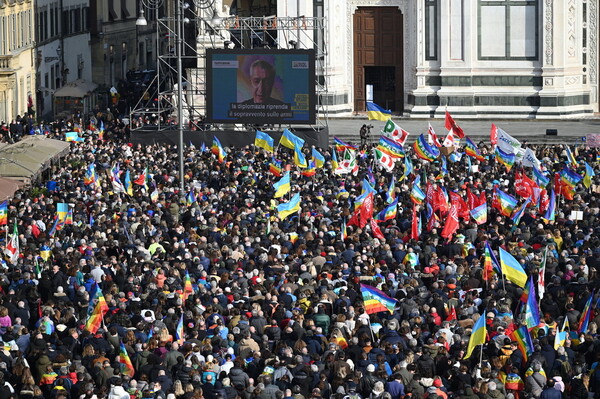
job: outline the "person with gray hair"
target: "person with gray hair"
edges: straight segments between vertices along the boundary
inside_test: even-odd
[[[543,374],[541,374],[542,367],[541,363],[537,361],[533,361],[531,365],[533,372],[534,373],[526,377],[525,382],[525,390],[531,394],[535,399],[539,398],[543,390],[546,383],[546,379]]]

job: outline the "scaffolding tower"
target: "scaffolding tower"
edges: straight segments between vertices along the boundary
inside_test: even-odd
[[[186,129],[206,131],[227,130],[255,130],[257,125],[225,124],[211,124],[205,122],[206,112],[206,50],[211,48],[262,49],[315,49],[315,61],[316,120],[314,125],[302,125],[316,131],[328,128],[326,99],[328,91],[328,81],[327,50],[325,40],[325,17],[280,17],[276,16],[256,17],[220,16],[213,8],[189,7],[178,17],[164,17],[157,20],[157,50],[158,58],[156,75],[132,109],[130,117],[132,131],[150,125],[161,130],[173,129],[177,122],[178,93],[177,82],[177,61],[180,56],[183,67],[182,85],[183,89],[183,123]],[[261,126],[261,129],[269,130],[270,126]],[[168,16],[176,13],[167,10]]]

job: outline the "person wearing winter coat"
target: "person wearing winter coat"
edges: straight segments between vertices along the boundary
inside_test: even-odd
[[[547,386],[543,391],[540,396],[540,399],[562,399],[562,394],[559,390],[555,389],[555,384],[554,380],[548,380],[547,385]]]
[[[536,361],[532,365],[533,374],[525,378],[525,387],[528,392],[530,392],[533,397],[537,399],[539,398],[546,384],[546,379],[540,372],[542,368],[540,363]]]
[[[129,393],[123,388],[121,379],[116,379],[113,385],[111,385],[111,389],[108,395],[108,399],[129,399],[130,397]]]

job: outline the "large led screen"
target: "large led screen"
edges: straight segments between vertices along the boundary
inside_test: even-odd
[[[208,49],[206,62],[207,70],[207,121],[215,123],[280,124],[288,123],[299,124],[314,124],[316,115],[315,98],[315,77],[314,50],[238,49]]]

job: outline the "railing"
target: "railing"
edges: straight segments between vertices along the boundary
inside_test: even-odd
[[[0,56],[0,70],[7,69],[11,69],[10,64],[11,56]]]

